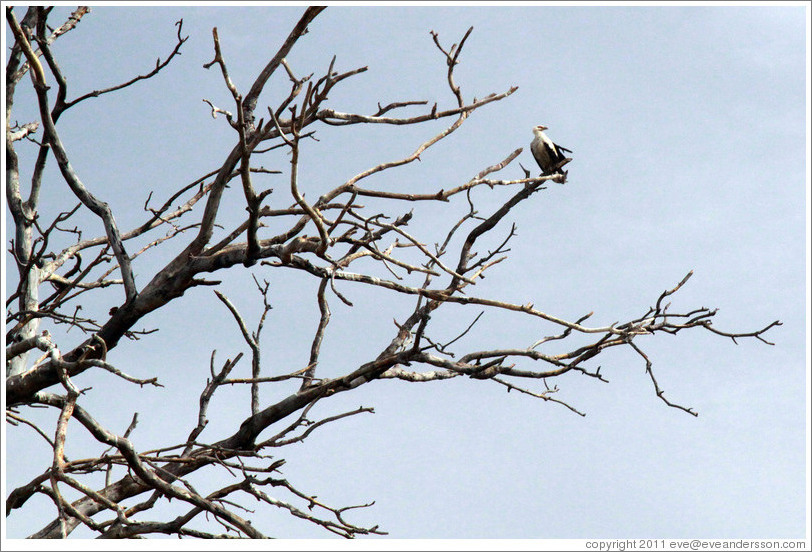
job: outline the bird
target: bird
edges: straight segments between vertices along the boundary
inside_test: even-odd
[[[534,139],[531,144],[531,152],[542,171],[542,175],[548,175],[557,172],[573,159],[567,157],[563,152],[571,153],[573,151],[553,143],[551,139],[543,132],[549,128],[543,125],[538,125],[533,128]]]

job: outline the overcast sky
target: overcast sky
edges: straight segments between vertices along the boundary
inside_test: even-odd
[[[595,327],[641,314],[692,269],[695,275],[673,299],[674,309],[719,307],[714,326],[727,331],[754,331],[779,318],[784,324],[767,335],[775,347],[753,340],[732,341],[697,330],[640,340],[669,399],[699,411],[697,419],[658,400],[642,363],[631,351],[614,351],[598,359],[609,384],[576,375],[558,379],[559,396],[587,416],[486,382],[460,379],[423,385],[385,380],[319,403],[319,417],[372,405],[376,414],[352,417],[313,433],[304,444],[281,450],[286,479],[335,506],[377,501],[350,519],[379,526],[396,538],[808,538],[808,365],[806,272],[809,205],[808,5],[679,7],[523,6],[510,7],[330,7],[314,21],[287,59],[296,74],[323,73],[335,53],[339,71],[367,65],[370,70],[343,83],[330,95],[329,106],[339,111],[373,113],[380,104],[416,98],[451,108],[455,102],[445,83],[445,61],[432,43],[431,29],[447,47],[473,26],[455,78],[467,100],[519,86],[515,95],[476,111],[459,131],[424,154],[419,165],[385,173],[375,184],[393,189],[432,190],[457,186],[522,146],[521,164],[530,168],[531,127],[545,123],[553,140],[574,151],[566,186],[553,185],[513,212],[499,236],[514,222],[519,226],[509,261],[494,269],[479,291],[572,320],[592,311]],[[140,223],[149,191],[160,197],[219,166],[236,139],[223,117],[213,120],[203,99],[231,108],[219,71],[202,69],[213,57],[211,30],[216,25],[234,83],[244,92],[283,41],[304,7],[95,7],[74,31],[58,40],[55,52],[69,81],[69,97],[127,80],[170,52],[179,18],[189,38],[180,57],[157,78],[70,110],[60,121],[61,136],[84,183],[112,206],[121,229]],[[134,392],[123,381],[98,376],[84,403],[109,428],[123,433],[135,411],[141,418],[132,440],[139,450],[181,441],[192,427],[212,348],[221,361],[247,349],[230,317],[208,288],[196,288],[142,323],[162,330],[135,343],[120,343],[107,360],[136,377],[158,376],[165,387]],[[405,156],[440,127],[332,128],[319,125],[319,139],[302,151],[302,188],[312,198],[368,167]],[[378,354],[413,305],[348,283],[341,288],[356,305],[351,309],[332,297],[332,331],[325,340],[320,376],[341,375]],[[313,281],[255,266],[252,273],[271,282],[271,310],[262,342],[266,374],[282,373],[305,365],[318,314]],[[516,316],[487,312],[466,342],[472,349],[494,344],[527,348],[551,328]],[[9,428],[5,492],[27,482],[48,462],[49,448],[30,428]],[[248,414],[244,389],[213,401],[204,438],[213,442],[227,435]],[[462,197],[445,212],[432,207],[409,224],[428,244],[439,240],[467,206]],[[261,309],[249,274],[235,268],[222,288],[254,326]],[[275,513],[260,528],[272,537],[329,537],[308,523]],[[439,338],[459,334],[481,309],[452,309],[433,320]],[[27,509],[6,518],[8,537],[26,537],[53,518]],[[136,262],[136,282],[142,287],[173,253],[172,247]],[[52,171],[53,185],[45,189],[41,217],[54,216],[64,205],[46,201],[67,192]],[[107,303],[82,305],[100,316],[120,301],[121,290],[111,290]],[[288,85],[282,77],[259,101],[273,106]],[[235,217],[244,212],[238,187],[225,196]],[[283,176],[264,181],[287,206]],[[14,120],[34,119],[32,107],[17,99]],[[84,338],[69,333],[59,347],[70,350]],[[56,25],[70,10],[60,8],[50,21]],[[110,401],[125,392],[139,402]],[[268,388],[263,404],[281,397]],[[516,165],[504,177],[522,177]]]

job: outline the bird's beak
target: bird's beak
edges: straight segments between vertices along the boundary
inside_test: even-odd
[[[548,127],[541,125],[539,125],[535,127],[535,128],[540,131],[544,131],[548,129]]]

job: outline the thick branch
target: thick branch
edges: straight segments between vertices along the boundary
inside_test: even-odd
[[[27,38],[17,22],[12,9],[7,8],[7,19],[17,42],[21,44],[24,53],[33,70],[32,75],[40,109],[40,115],[43,122],[45,138],[52,148],[62,175],[73,192],[85,206],[102,219],[109,240],[121,268],[125,289],[127,302],[133,301],[137,294],[129,257],[125,250],[116,224],[111,211],[106,203],[99,200],[88,191],[76,174],[70,163],[69,158],[56,130],[50,111],[47,98],[47,86],[45,80],[45,75],[39,60],[34,53]]]
[[[259,74],[251,88],[244,98],[243,108],[246,114],[245,119],[250,123],[253,119],[253,114],[256,107],[258,98],[268,80],[282,62],[287,56],[298,39],[307,32],[307,25],[320,13],[326,8],[319,6],[312,6],[307,8],[304,14],[289,35],[281,47],[271,60]]]

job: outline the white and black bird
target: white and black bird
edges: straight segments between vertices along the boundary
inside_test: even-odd
[[[567,157],[563,152],[572,153],[572,151],[568,149],[555,144],[544,132],[548,127],[541,125],[533,127],[534,138],[531,144],[531,152],[542,171],[542,175],[548,175],[557,172],[572,159]]]

